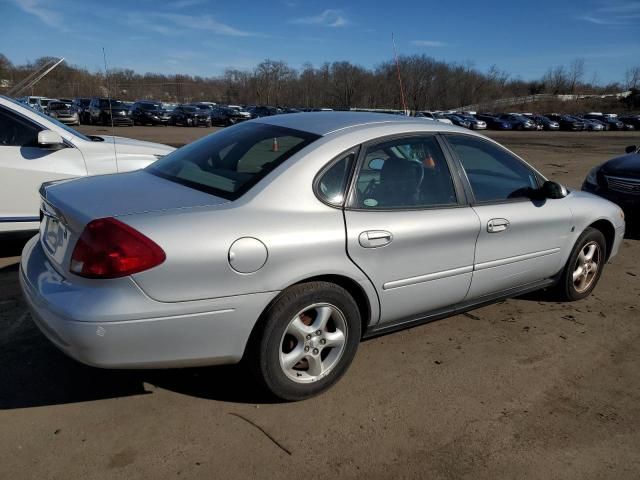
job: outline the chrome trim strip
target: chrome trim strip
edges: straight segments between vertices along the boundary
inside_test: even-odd
[[[416,284],[445,278],[472,272],[473,270],[473,266],[469,266],[461,267],[453,269],[442,271],[432,273],[393,281],[383,284],[383,290],[388,290]]]
[[[476,264],[474,270],[481,270],[505,265],[522,261],[550,255],[560,252],[560,247],[546,250],[510,257],[490,261]]]
[[[0,217],[0,223],[4,223],[29,222],[40,222],[40,218],[38,217]]]

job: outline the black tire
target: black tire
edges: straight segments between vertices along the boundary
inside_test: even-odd
[[[601,231],[591,227],[586,228],[576,242],[569,258],[555,288],[555,296],[558,301],[575,301],[583,299],[590,295],[593,290],[596,286],[602,273],[607,258],[606,241],[604,236]],[[582,251],[588,244],[597,244],[597,250],[593,255],[598,255],[597,264],[597,269],[584,289],[579,289],[574,280],[574,274],[577,270],[579,257]]]
[[[282,400],[295,401],[311,397],[325,391],[336,383],[346,371],[354,358],[361,338],[361,320],[358,306],[348,292],[338,285],[326,282],[316,281],[293,286],[283,292],[263,315],[259,323],[254,330],[246,352],[245,360],[260,386],[272,395]],[[302,312],[313,311],[304,309],[319,304],[335,308],[345,331],[345,340],[341,352],[331,367],[315,379],[303,383],[293,380],[285,371],[280,360],[283,348],[287,339],[285,333],[293,320],[304,318]],[[320,351],[316,358],[328,359],[332,352],[332,348],[319,347]],[[319,351],[314,348],[312,353],[304,354],[306,358]],[[328,326],[334,319],[333,315],[327,323]]]

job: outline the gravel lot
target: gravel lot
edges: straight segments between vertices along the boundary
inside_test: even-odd
[[[249,377],[237,367],[163,371],[105,371],[82,366],[59,353],[32,324],[20,295],[14,258],[1,259],[0,269],[0,478],[128,479],[193,478],[427,478],[431,479],[488,478],[636,479],[640,477],[640,242],[633,233],[604,273],[594,294],[586,300],[570,304],[547,303],[540,294],[508,301],[363,343],[349,372],[337,386],[320,397],[296,404],[270,404],[254,392]],[[488,132],[552,178],[576,188],[594,164],[623,152],[624,146],[640,142],[639,133]],[[117,128],[115,134],[179,145],[215,130],[174,127]],[[1,246],[0,258],[17,254],[21,242]],[[91,128],[91,132],[109,134],[109,129]]]

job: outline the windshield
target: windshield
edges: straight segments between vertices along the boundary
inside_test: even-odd
[[[125,103],[121,101],[117,100],[101,99],[99,104],[100,108],[110,108],[110,104],[112,108],[125,108],[127,107]]]
[[[87,141],[91,141],[91,139],[74,129],[60,122],[54,118],[47,115],[37,110],[31,110],[30,108],[29,112],[38,116],[62,129],[67,132],[83,140]],[[24,108],[24,105],[12,99],[5,96],[2,96],[3,99],[7,100],[16,105],[20,107]]]
[[[179,149],[151,165],[145,170],[172,181],[231,200],[238,198],[256,184],[271,171],[287,159],[319,137],[310,133],[266,124],[246,124],[230,128],[204,138]]]
[[[49,104],[50,100],[48,99],[41,99],[40,101],[41,105],[45,107]]]
[[[191,112],[189,113],[197,112],[198,110],[196,107],[192,106],[183,106],[182,109],[186,112]]]
[[[162,109],[160,104],[150,104],[142,103],[138,105],[140,106],[140,108],[144,110],[154,111]]]
[[[62,110],[69,109],[72,105],[60,102],[51,102],[49,105],[49,110]]]

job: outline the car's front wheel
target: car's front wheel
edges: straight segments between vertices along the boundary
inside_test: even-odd
[[[320,393],[335,384],[346,371],[354,357],[361,337],[361,321],[358,307],[349,293],[340,286],[326,282],[310,282],[293,286],[286,290],[266,312],[252,338],[248,353],[249,364],[258,380],[266,390],[278,398],[291,401],[304,399]]]
[[[560,278],[556,290],[560,300],[569,301],[581,300],[591,294],[601,276],[606,260],[606,242],[602,232],[589,226],[579,237]]]

